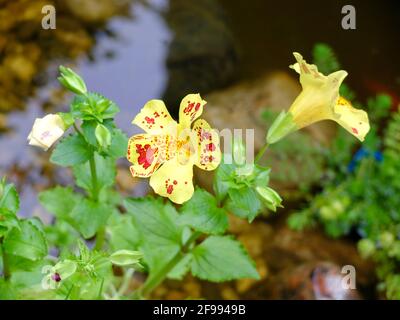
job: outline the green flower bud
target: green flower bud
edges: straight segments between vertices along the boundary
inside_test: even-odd
[[[296,130],[298,128],[293,120],[293,115],[289,112],[282,111],[275,120],[271,126],[268,131],[266,140],[268,144],[272,144],[277,142],[290,133]]]
[[[365,258],[371,257],[374,253],[376,248],[375,249],[375,244],[372,240],[368,239],[363,239],[359,241],[357,245],[359,251],[362,257]]]
[[[119,266],[126,266],[138,264],[143,255],[142,253],[138,251],[124,250],[119,250],[110,255],[110,259],[111,263],[112,263]]]
[[[95,134],[97,141],[99,145],[102,149],[107,149],[111,144],[111,134],[107,127],[101,124],[98,124],[95,130]]]
[[[54,272],[57,273],[60,278],[60,280],[64,280],[71,276],[75,273],[77,269],[77,265],[76,262],[69,260],[65,260],[58,263],[54,266]]]
[[[87,89],[85,84],[82,78],[69,68],[68,68],[61,66],[59,67],[60,73],[60,77],[58,77],[59,82],[66,88],[71,91],[77,94],[85,95],[87,93]]]
[[[246,150],[241,137],[234,137],[233,142],[233,148],[232,152],[234,159],[235,164],[244,165],[246,160]]]
[[[284,207],[281,205],[282,199],[276,191],[268,187],[262,187],[258,186],[257,188],[256,186],[256,191],[257,191],[264,201],[264,203],[267,207],[269,209],[275,212],[277,207]]]

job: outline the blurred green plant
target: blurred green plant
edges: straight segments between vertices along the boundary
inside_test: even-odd
[[[367,100],[367,109],[372,122],[371,130],[361,147],[357,151],[357,145],[340,131],[333,143],[331,148],[324,151],[327,161],[328,175],[323,184],[323,191],[312,199],[309,207],[290,216],[288,222],[290,227],[299,230],[321,224],[328,235],[335,238],[355,233],[359,236],[358,248],[362,257],[371,258],[376,262],[378,277],[381,281],[378,288],[386,291],[387,298],[400,300],[400,199],[398,195],[400,191],[400,177],[398,173],[400,169],[400,113],[396,113],[390,116],[391,98],[384,94],[380,94]],[[337,68],[339,64],[332,50],[327,45],[319,44],[314,47],[314,63],[323,64],[324,68]],[[387,128],[383,133],[381,127]]]

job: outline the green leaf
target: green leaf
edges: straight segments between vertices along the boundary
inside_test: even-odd
[[[119,107],[113,102],[109,101],[111,102],[108,106],[106,110],[104,111],[102,115],[103,119],[110,119],[114,118],[116,114],[120,111]]]
[[[16,300],[17,296],[17,291],[14,287],[10,282],[3,280],[5,279],[0,278],[0,300]]]
[[[97,178],[97,182],[99,190],[106,187],[112,186],[115,182],[116,172],[115,160],[108,157],[105,158],[97,153],[94,154],[95,158]],[[92,191],[92,180],[89,160],[86,163],[74,166],[73,169],[73,173],[76,180],[76,184],[80,187],[88,191]]]
[[[228,190],[233,187],[235,187],[235,184],[233,176],[236,166],[233,164],[225,164],[223,159],[220,164],[216,171],[216,175],[214,179],[213,189],[218,199],[218,200],[222,200],[228,193]]]
[[[3,245],[5,250],[8,254],[17,256],[25,258],[34,261],[41,259],[47,255],[48,248],[47,247],[47,242],[43,232],[31,221],[27,220],[22,220],[20,223],[20,228],[15,228],[10,231],[4,241]]]
[[[185,225],[190,226],[198,231],[209,234],[219,234],[225,232],[228,226],[228,218],[227,213],[223,208],[218,208],[216,200],[211,194],[200,188],[196,189],[192,198],[182,206],[181,210],[182,214],[179,219],[179,223]]]
[[[107,204],[94,202],[90,200],[83,199],[76,205],[70,214],[70,217],[72,221],[71,223],[82,235],[86,239],[93,237],[99,229],[105,225],[109,216],[115,209]]]
[[[80,195],[73,192],[72,188],[68,187],[68,188],[58,186],[54,188],[44,191],[39,194],[39,201],[45,208],[48,212],[54,214],[55,216],[64,218],[68,216],[75,206],[78,203],[82,201],[82,197]]]
[[[173,257],[180,251],[183,228],[176,223],[179,217],[174,207],[169,203],[163,204],[160,198],[157,199],[150,197],[144,198],[132,198],[125,201],[125,206],[134,219],[140,238],[140,249],[144,254],[144,259],[149,266],[152,274],[161,268]]]
[[[124,133],[119,129],[114,129],[112,132],[112,136],[111,145],[108,151],[108,155],[116,159],[122,157],[126,157],[127,150],[128,144],[128,138],[125,133]]]
[[[97,141],[95,133],[95,130],[97,126],[98,122],[94,120],[90,120],[86,121],[83,121],[82,125],[81,126],[82,131],[86,139],[92,146],[97,147]]]
[[[243,246],[237,241],[227,236],[210,236],[192,251],[193,258],[191,264],[191,270],[193,275],[201,279],[216,282],[228,281],[243,278],[249,278],[260,279],[254,263],[248,255]]]
[[[62,166],[72,166],[83,163],[90,159],[92,155],[93,151],[86,141],[78,134],[74,134],[63,139],[56,147],[51,156],[50,161],[55,164]]]
[[[226,209],[241,218],[247,218],[249,222],[253,221],[256,216],[257,216],[261,209],[261,201],[257,195],[256,191],[249,187],[243,187],[240,189],[230,189],[228,193],[229,193],[229,198],[226,204]]]
[[[180,262],[169,272],[167,277],[170,279],[178,280],[182,280],[187,273],[189,271],[191,262],[193,257],[191,254],[186,254]]]
[[[107,225],[107,233],[110,237],[110,246],[112,250],[129,249],[138,249],[139,235],[137,230],[133,223],[133,218],[129,215],[113,214],[110,218]]]
[[[0,196],[0,208],[4,208],[9,210],[10,211],[15,214],[18,212],[20,203],[18,194],[14,185],[12,184],[8,184],[4,186],[3,187],[2,193]]]
[[[75,118],[83,120],[95,120],[98,122],[103,123],[104,120],[114,118],[115,114],[119,112],[118,106],[113,102],[101,95],[97,93],[90,92],[84,96],[76,96],[71,105],[71,112]]]
[[[19,226],[19,222],[17,217],[16,214],[9,210],[5,208],[0,208],[0,238],[1,238],[6,235],[8,231],[15,227],[18,228]]]

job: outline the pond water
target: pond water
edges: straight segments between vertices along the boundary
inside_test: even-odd
[[[256,0],[250,1],[212,0],[190,1],[169,0],[152,0],[148,1],[133,1],[125,15],[110,18],[104,26],[87,28],[96,43],[87,53],[76,59],[54,59],[47,61],[45,74],[48,78],[43,86],[39,84],[35,94],[27,94],[25,98],[25,109],[8,112],[6,116],[8,131],[0,132],[0,176],[6,175],[16,183],[22,195],[22,212],[29,214],[41,211],[36,199],[37,191],[55,183],[67,183],[70,178],[65,170],[55,171],[47,164],[49,155],[27,145],[26,139],[35,118],[40,117],[45,113],[66,110],[70,96],[62,97],[56,105],[49,106],[48,101],[54,98],[51,93],[60,86],[54,80],[58,64],[71,64],[84,78],[90,90],[99,92],[117,103],[122,109],[116,121],[130,136],[140,131],[129,123],[146,101],[153,98],[165,98],[175,110],[179,102],[178,97],[189,91],[208,92],[241,80],[253,78],[275,69],[288,70],[287,66],[293,62],[292,51],[299,51],[310,60],[312,46],[317,42],[326,42],[334,48],[344,69],[350,71],[349,84],[363,97],[383,90],[398,99],[400,84],[400,65],[398,61],[400,25],[400,11],[396,1],[374,2],[352,1],[357,13],[357,30],[343,30],[340,25],[342,1],[272,1]],[[0,49],[0,62],[4,59]]]

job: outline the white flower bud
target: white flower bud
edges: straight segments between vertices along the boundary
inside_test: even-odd
[[[53,114],[49,114],[42,118],[37,118],[34,123],[31,131],[28,137],[29,144],[35,146],[39,147],[46,151],[64,134],[65,129],[65,125],[62,119],[59,115]]]

